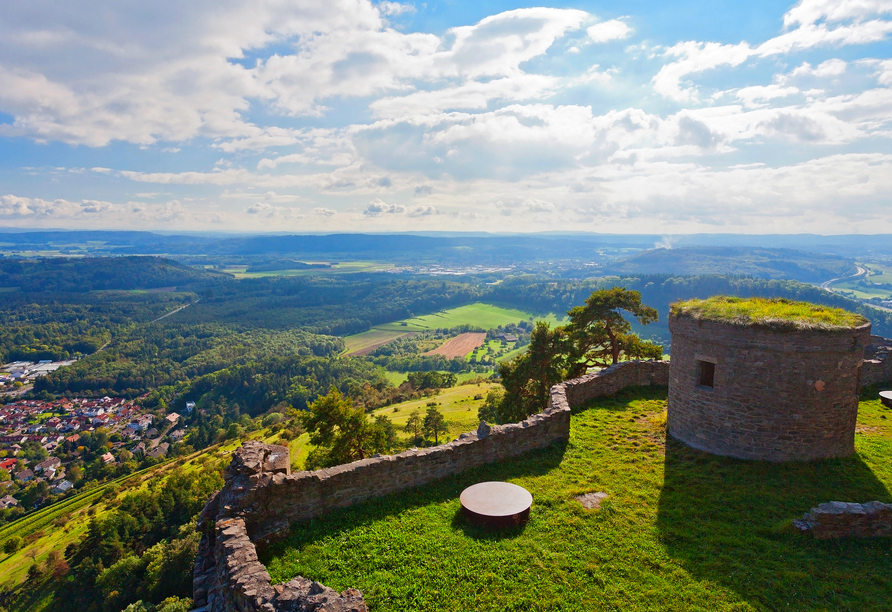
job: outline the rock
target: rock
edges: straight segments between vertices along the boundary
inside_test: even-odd
[[[478,439],[482,439],[488,436],[491,432],[491,427],[484,421],[486,420],[481,420],[480,424],[477,430],[477,435]]]

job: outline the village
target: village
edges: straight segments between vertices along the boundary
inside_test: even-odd
[[[21,399],[0,407],[0,513],[18,509],[13,515],[43,504],[76,488],[82,483],[127,474],[135,465],[135,461],[162,461],[172,445],[182,441],[187,432],[179,414],[174,412],[162,417],[145,412],[131,400],[119,397],[97,398],[65,398],[48,401]],[[194,406],[190,401],[186,410],[190,412]]]

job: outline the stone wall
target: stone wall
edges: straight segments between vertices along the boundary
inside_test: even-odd
[[[892,383],[892,339],[887,339],[880,336],[871,336],[870,341],[870,345],[865,349],[864,361],[862,371],[862,385],[876,385],[884,383]]]
[[[288,533],[293,523],[315,517],[332,509],[350,506],[368,499],[412,488],[480,466],[550,446],[569,437],[571,409],[595,397],[609,395],[631,385],[667,385],[670,365],[665,362],[632,361],[552,387],[549,408],[519,423],[491,427],[482,422],[479,430],[461,435],[457,440],[434,447],[410,450],[396,455],[376,457],[317,471],[291,473],[287,448],[248,441],[233,454],[223,490],[209,501],[198,522],[203,536],[195,566],[193,594],[196,606],[207,605],[210,612],[298,610],[334,612],[366,610],[361,594],[351,589],[341,594],[299,576],[285,585],[272,585],[265,567],[258,561],[254,542],[265,541]]]
[[[870,324],[843,331],[802,330],[776,331],[762,327],[733,325],[684,317],[670,317],[669,326],[672,336],[672,353],[669,390],[668,434],[692,447],[719,455],[771,461],[808,460],[849,455],[853,454],[861,371],[865,347],[870,344]],[[711,387],[701,385],[698,373],[703,363],[714,364],[714,381]]]
[[[892,537],[892,505],[875,501],[862,504],[834,501],[814,507],[800,519],[793,522],[794,529],[803,534],[811,534],[817,539],[826,539],[846,537]]]

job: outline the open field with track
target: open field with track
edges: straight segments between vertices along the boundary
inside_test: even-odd
[[[290,538],[271,547],[262,557],[275,583],[300,575],[339,590],[351,587],[361,589],[374,612],[417,610],[595,610],[652,611],[887,610],[892,586],[892,556],[887,539],[819,541],[794,534],[790,522],[818,503],[835,499],[892,502],[892,413],[867,393],[861,404],[855,457],[817,462],[768,463],[733,460],[696,451],[665,437],[666,389],[639,388],[593,402],[574,412],[570,442],[475,470],[407,492],[372,501],[295,526]],[[465,487],[484,480],[506,480],[528,488],[534,499],[530,522],[524,527],[496,534],[469,525],[460,514],[458,496]],[[593,490],[609,494],[599,510],[585,510],[572,496]]]
[[[423,353],[423,355],[442,355],[448,358],[464,357],[476,348],[482,345],[485,341],[486,334],[480,333],[468,332],[455,337],[447,341],[439,347],[430,351]]]

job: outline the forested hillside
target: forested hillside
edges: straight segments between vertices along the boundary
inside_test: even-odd
[[[776,249],[745,247],[682,247],[670,249],[663,248],[648,250],[610,264],[604,270],[609,273],[624,275],[631,274],[653,274],[698,275],[719,274],[744,275],[770,279],[787,279],[817,283],[853,274],[858,270],[854,261],[833,255],[810,253],[789,249]]]
[[[14,287],[27,292],[83,292],[101,290],[131,290],[176,287],[226,278],[222,274],[192,267],[167,259],[155,257],[130,257],[90,258],[47,258],[32,260],[0,259],[0,287]]]
[[[635,328],[643,337],[654,340],[669,350],[670,338],[667,323],[669,304],[675,301],[723,294],[745,297],[782,297],[838,307],[861,314],[872,321],[874,334],[892,337],[892,312],[877,309],[806,283],[786,280],[773,280],[725,275],[704,275],[678,276],[665,274],[622,277],[608,277],[575,282],[560,282],[521,278],[507,280],[487,292],[490,299],[538,312],[561,312],[581,303],[596,289],[612,286],[621,286],[640,291],[643,302],[657,309],[660,319],[644,328]]]

